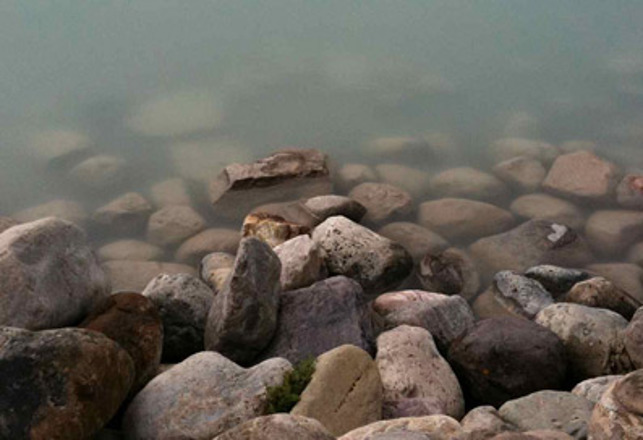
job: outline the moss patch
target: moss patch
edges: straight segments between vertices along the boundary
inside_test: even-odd
[[[284,376],[283,385],[267,388],[267,414],[282,413],[288,413],[298,402],[302,393],[310,381],[315,370],[315,358],[310,357],[296,364],[293,369]]]

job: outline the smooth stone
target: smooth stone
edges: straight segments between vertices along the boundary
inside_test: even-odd
[[[631,211],[606,210],[594,212],[588,219],[585,228],[585,235],[589,244],[590,244],[596,253],[607,257],[611,256],[618,257],[625,253],[630,246],[643,238],[643,212],[639,211]]]
[[[598,308],[608,309],[618,313],[628,320],[632,317],[638,308],[642,305],[640,301],[632,297],[626,292],[607,279],[602,277],[594,277],[587,280],[575,284],[565,296],[564,301],[588,306]]]
[[[493,142],[491,146],[491,153],[496,162],[510,159],[521,156],[527,157],[538,160],[545,164],[549,164],[560,154],[560,150],[555,146],[544,141],[513,137],[499,139]]]
[[[524,317],[528,319],[533,319],[540,311],[554,302],[552,296],[539,282],[535,280],[511,271],[500,271],[494,276],[492,290],[495,299],[502,307],[507,309],[512,314]]]
[[[643,174],[627,174],[621,181],[617,187],[616,191],[618,204],[628,209],[634,209],[643,210]]]
[[[92,438],[115,414],[127,395],[133,382],[135,372],[133,360],[121,346],[101,333],[82,329],[70,328],[33,332],[11,327],[0,327],[0,376],[4,385],[0,398],[0,437],[4,439],[71,439]]]
[[[624,376],[622,375],[607,375],[605,376],[600,376],[582,381],[575,385],[571,392],[573,394],[582,397],[595,404],[600,400],[603,394],[612,383]]]
[[[215,294],[219,292],[223,287],[234,265],[235,255],[223,252],[215,252],[206,255],[201,261],[199,269],[199,274],[202,280],[212,289]]]
[[[417,267],[416,275],[425,290],[443,293],[447,295],[460,295],[468,301],[472,301],[480,288],[480,278],[475,264],[466,251],[458,248],[448,248],[442,252],[436,253],[428,253],[422,258]]]
[[[170,145],[168,151],[170,163],[178,176],[201,185],[207,189],[209,182],[216,177],[229,163],[243,163],[253,160],[253,155],[248,147],[233,139],[219,138],[182,141]]]
[[[309,383],[301,394],[299,401],[291,411],[290,415],[303,416],[318,420],[327,430],[335,436],[340,436],[352,430],[377,421],[381,419],[382,407],[382,382],[378,368],[376,364],[367,352],[353,345],[342,345],[319,356],[315,363],[315,370]]]
[[[626,350],[629,357],[635,369],[643,369],[643,308],[639,308],[636,312],[623,332],[623,337]]]
[[[232,254],[236,254],[241,237],[239,231],[223,228],[211,228],[203,231],[188,239],[178,248],[175,254],[175,258],[178,262],[195,265],[206,255],[213,252],[224,252]]]
[[[138,240],[131,240],[128,239],[115,241],[100,247],[97,251],[98,258],[103,261],[117,260],[152,261],[162,259],[164,252],[160,247]]]
[[[48,217],[56,217],[73,223],[82,228],[86,226],[88,215],[82,205],[75,201],[59,199],[48,202],[22,210],[11,215],[18,223],[24,223],[33,221]]]
[[[254,212],[246,216],[244,220],[241,233],[242,237],[255,237],[265,242],[272,248],[273,248],[293,238],[310,232],[310,229],[306,226],[290,222],[279,216],[271,214],[259,212]]]
[[[517,427],[502,418],[497,409],[489,405],[475,407],[469,411],[460,422],[465,433],[467,434],[463,439],[470,440],[485,440],[491,438],[496,435],[505,432],[513,432],[518,431]]]
[[[462,429],[459,423],[451,417],[444,415],[432,415],[420,417],[408,417],[390,420],[379,421],[351,431],[338,438],[337,440],[373,440],[378,435],[400,435],[426,434],[430,440],[452,440],[462,434]],[[418,440],[416,435],[416,438],[411,440]]]
[[[447,358],[457,374],[469,403],[488,404],[498,407],[508,400],[517,398],[544,389],[557,389],[563,385],[566,372],[566,362],[563,343],[553,332],[533,322],[523,319],[507,317],[479,320],[468,333],[451,344]]]
[[[150,280],[163,273],[170,274],[176,274],[180,273],[195,274],[196,270],[192,267],[188,265],[164,262],[150,261],[112,260],[103,263],[101,266],[111,282],[112,291],[134,291],[139,292],[143,291]]]
[[[364,221],[378,224],[407,216],[411,213],[413,200],[408,192],[396,186],[386,183],[365,182],[355,187],[350,192],[348,196],[359,203],[367,209]]]
[[[372,167],[364,164],[346,164],[339,169],[335,178],[335,182],[339,190],[344,193],[348,193],[353,188],[361,183],[370,182],[376,182],[379,180],[376,175]]]
[[[206,326],[207,317],[213,301],[214,293],[207,285],[194,275],[186,274],[161,274],[150,281],[141,293],[146,297],[157,307],[164,329],[162,357],[165,362],[174,362],[181,361],[193,354],[204,350],[204,334]]]
[[[627,254],[626,261],[643,267],[643,242],[639,242],[630,248]],[[2,231],[2,227],[0,224],[0,232]]]
[[[279,306],[281,263],[278,257],[268,244],[256,238],[242,238],[231,273],[222,289],[215,295],[207,317],[204,340],[206,350],[217,351],[233,361],[243,365],[250,363],[270,342],[277,327],[277,318]]]
[[[378,234],[402,245],[409,253],[415,262],[419,261],[428,253],[435,253],[440,252],[448,248],[449,244],[442,236],[426,228],[411,222],[393,222],[384,226],[377,231]]]
[[[70,180],[78,187],[95,191],[101,191],[122,185],[127,179],[127,163],[123,158],[107,155],[99,155],[87,159],[81,162],[72,168],[69,173]]]
[[[547,171],[540,161],[524,156],[519,156],[499,163],[493,167],[493,171],[496,176],[512,188],[523,193],[532,193],[538,190],[547,173]]]
[[[619,288],[625,291],[630,297],[643,302],[643,268],[637,265],[625,263],[596,263],[586,267],[587,270],[593,274],[599,275],[606,278]]]
[[[384,418],[392,419],[409,416],[417,416],[437,414],[445,414],[459,420],[464,414],[464,400],[458,380],[448,363],[440,354],[430,333],[422,328],[402,325],[378,335],[377,341],[377,355],[375,360],[381,376],[383,386]],[[428,411],[423,414],[409,414],[404,411],[403,402],[408,399],[419,399],[426,402],[425,406]]]
[[[509,191],[506,185],[496,177],[492,175],[471,167],[462,167],[442,171],[430,179],[430,191],[438,197],[447,198],[460,198],[484,201],[496,201],[505,199],[509,195]]]
[[[153,210],[152,206],[141,194],[134,192],[128,192],[109,202],[96,210],[92,215],[92,221],[102,228],[107,229],[112,233],[121,234],[135,235],[139,232],[143,231],[150,215]]]
[[[514,215],[528,219],[542,219],[567,225],[572,228],[580,230],[585,224],[585,217],[582,211],[570,201],[565,200],[546,194],[538,193],[523,195],[515,199],[510,205],[509,209]]]
[[[134,440],[172,440],[180,438],[193,439],[210,439],[244,422],[265,414],[267,407],[267,387],[281,385],[285,374],[292,369],[291,363],[283,359],[270,359],[248,369],[243,368],[216,352],[204,351],[191,356],[153,379],[143,390],[139,392],[127,409],[123,422],[123,428],[126,438]]]
[[[11,326],[36,330],[74,325],[85,317],[96,304],[109,295],[110,291],[108,278],[100,267],[92,250],[87,244],[85,233],[75,225],[66,221],[51,217],[15,226],[0,234],[0,325]]]
[[[10,228],[19,224],[20,222],[17,221],[12,218],[5,216],[0,216],[0,234],[6,230]]]
[[[217,436],[213,440],[267,440],[271,439],[288,440],[335,440],[335,436],[329,433],[323,425],[314,419],[291,414],[273,414],[255,418],[245,422]]]
[[[313,240],[317,243],[325,254],[325,261],[330,275],[344,275],[359,282],[366,294],[372,297],[394,288],[411,274],[413,263],[412,257],[402,246],[380,235],[341,216],[331,217],[315,228],[312,235]]]
[[[466,241],[507,231],[515,225],[515,218],[510,212],[488,203],[472,200],[453,198],[445,198],[422,203],[419,207],[418,223],[426,228],[436,232],[450,241]]]
[[[180,205],[189,206],[193,204],[188,185],[184,179],[180,178],[172,178],[158,182],[151,186],[150,191],[150,197],[154,205],[158,208],[162,208],[167,206]]]
[[[569,375],[578,382],[584,379],[611,374],[621,374],[631,370],[631,363],[625,350],[623,339],[620,334],[627,327],[627,321],[620,315],[607,309],[598,309],[570,303],[559,303],[548,306],[537,315],[535,322],[552,331],[558,336],[564,345],[569,368]]]
[[[202,231],[206,226],[206,222],[204,218],[190,206],[180,205],[165,206],[152,214],[149,218],[147,225],[147,240],[151,243],[161,246],[172,246],[180,243]]]
[[[562,267],[545,264],[529,268],[523,273],[527,277],[536,280],[555,298],[568,292],[575,285],[588,279],[590,274],[582,270]]]
[[[156,375],[160,364],[164,335],[164,327],[156,305],[146,297],[138,293],[128,292],[115,294],[103,300],[84,320],[78,327],[99,332],[105,335],[117,343],[126,350],[134,362],[135,376],[130,393],[131,397]]]
[[[378,176],[380,181],[400,188],[408,192],[412,198],[419,199],[425,197],[429,191],[429,186],[430,176],[425,171],[398,164],[382,164],[375,166],[375,171]]]
[[[308,210],[312,215],[318,218],[320,223],[330,217],[334,216],[341,215],[357,223],[361,221],[366,214],[367,208],[350,197],[337,195],[324,195],[307,199],[303,204],[304,208]]]
[[[325,272],[324,262],[318,245],[307,235],[301,235],[284,242],[273,249],[281,261],[281,270],[280,281],[283,290],[292,290],[308,286],[322,279]]]
[[[59,170],[67,167],[90,154],[91,141],[85,134],[80,132],[62,129],[52,129],[37,133],[30,137],[29,142],[29,152],[40,162],[50,169]]]

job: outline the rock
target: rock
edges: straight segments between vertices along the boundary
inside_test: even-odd
[[[643,242],[639,242],[630,248],[627,254],[626,261],[643,267]],[[0,223],[0,232],[2,231],[2,227]]]
[[[255,237],[265,242],[273,248],[293,238],[303,234],[307,234],[311,231],[308,227],[286,221],[284,218],[275,215],[256,212],[246,216],[243,222],[242,233],[242,237]]]
[[[366,214],[367,210],[363,205],[349,197],[336,195],[325,195],[309,198],[303,204],[304,208],[310,212],[315,217],[319,219],[318,224],[330,217],[334,216],[341,215],[357,223],[359,223]]]
[[[508,310],[510,314],[524,317],[528,319],[533,319],[536,315],[540,311],[553,303],[553,299],[549,292],[537,281],[514,272],[510,271],[501,271],[494,276],[493,283],[491,290],[497,303],[503,308]]]
[[[573,440],[573,437],[559,430],[533,430],[531,431],[527,431],[520,433],[502,433],[491,438],[491,440]]]
[[[585,229],[585,234],[589,243],[597,253],[606,256],[619,256],[626,252],[630,245],[643,238],[643,212],[639,211],[606,211],[597,211],[588,218]]]
[[[415,438],[411,435],[420,434],[426,434],[429,440],[452,440],[462,433],[462,429],[459,423],[451,417],[444,415],[433,415],[421,417],[410,417],[376,422],[354,430],[338,438],[338,440],[386,440],[384,434],[391,435],[395,434],[400,435],[409,436],[410,440],[425,440],[416,435]]]
[[[241,364],[248,364],[264,349],[271,340],[277,326],[277,318],[279,303],[281,264],[278,257],[267,244],[256,238],[246,238],[241,241],[232,271],[221,291],[215,296],[208,314],[205,332],[205,348],[222,354],[232,360]]]
[[[598,308],[608,309],[620,314],[627,319],[630,319],[638,307],[642,305],[640,301],[632,297],[626,292],[616,286],[610,281],[602,277],[594,277],[588,280],[580,282],[574,285],[564,298],[565,302],[569,302],[588,306]]]
[[[431,291],[443,293],[447,295],[460,295],[468,301],[472,300],[478,292],[480,287],[480,280],[478,272],[474,262],[465,251],[457,248],[449,248],[442,252],[438,253],[427,253],[421,260],[417,269],[417,276],[424,289]]]
[[[182,242],[200,232],[205,228],[206,222],[204,218],[190,206],[180,205],[174,205],[162,208],[152,214],[149,218],[147,226],[147,238],[149,242],[162,246],[172,246]]]
[[[483,319],[476,323],[472,329],[461,338],[453,342],[448,353],[448,359],[457,374],[466,396],[470,398],[466,402],[499,406],[508,400],[516,398],[544,389],[558,389],[564,382],[566,370],[566,362],[563,344],[553,332],[528,320],[508,317]]]
[[[429,182],[430,178],[428,174],[421,170],[398,164],[380,164],[374,168],[381,181],[404,190],[408,192],[412,197],[417,199],[425,197],[429,190]]]
[[[374,223],[381,223],[395,219],[404,217],[411,213],[412,207],[412,199],[409,193],[398,187],[385,183],[378,183],[366,182],[355,187],[350,191],[349,196],[368,210],[363,220]]]
[[[383,333],[377,339],[377,353],[376,362],[382,379],[384,404],[384,418],[394,418],[438,414],[445,414],[458,419],[464,415],[464,400],[459,383],[450,366],[439,353],[431,335],[426,329],[404,325]],[[408,399],[421,400],[425,405],[426,412],[422,414],[409,414],[404,411],[403,404]]]
[[[537,315],[535,322],[554,332],[561,340],[564,345],[568,362],[570,376],[578,381],[593,377],[611,374],[621,374],[631,370],[631,363],[625,352],[625,348],[620,333],[627,325],[627,321],[617,313],[603,309],[598,309],[570,303],[560,303],[548,306]]]
[[[134,291],[138,292],[143,291],[150,280],[163,273],[170,274],[186,273],[191,274],[196,274],[195,269],[187,265],[163,262],[151,261],[114,260],[103,263],[101,266],[111,282],[112,287],[112,291]]]
[[[19,222],[9,217],[4,216],[0,216],[0,234],[6,230],[18,224],[19,224]]]
[[[381,295],[372,302],[372,310],[381,317],[386,328],[392,329],[401,325],[409,325],[423,328],[429,331],[440,349],[446,351],[451,343],[453,341],[473,327],[474,321],[473,313],[465,300],[457,295],[451,296],[417,290],[406,290],[398,292],[393,292]]]
[[[542,185],[543,189],[547,192],[567,198],[584,202],[599,203],[607,202],[613,196],[618,180],[620,172],[617,166],[588,151],[580,151],[561,155],[556,159]]]
[[[230,163],[243,163],[253,160],[253,155],[248,147],[233,139],[215,137],[215,138],[182,141],[168,146],[169,159],[176,174],[182,178],[202,184],[207,187],[210,181],[215,178]]]
[[[76,187],[97,191],[103,191],[120,185],[126,180],[127,174],[127,165],[125,160],[119,157],[107,155],[98,155],[87,159],[81,162],[72,168],[69,173],[69,178]]]
[[[201,279],[213,290],[214,294],[218,293],[223,287],[234,265],[235,255],[230,254],[223,252],[214,252],[203,257],[200,265],[199,272]]]
[[[539,160],[523,156],[519,156],[504,161],[497,164],[493,169],[494,174],[508,185],[520,192],[527,193],[532,193],[538,190],[547,173],[546,169]]]
[[[548,220],[552,222],[564,224],[574,229],[580,230],[585,224],[585,218],[583,213],[577,206],[570,202],[545,194],[535,193],[521,196],[515,199],[511,204],[509,209],[514,215],[522,217],[526,219],[539,219]]]
[[[156,375],[160,363],[164,334],[164,327],[155,304],[140,293],[126,292],[112,295],[102,301],[84,320],[78,327],[99,332],[105,335],[117,343],[126,350],[134,362],[135,376],[130,393],[131,397]]]
[[[276,332],[270,344],[261,356],[262,360],[272,357],[283,357],[294,363],[301,361],[309,357],[314,357],[345,344],[351,344],[371,352],[374,332],[362,289],[355,281],[340,276],[326,279],[305,288],[283,292],[280,297],[280,305]]]
[[[293,149],[279,151],[268,157],[249,164],[229,164],[210,185],[210,197],[215,210],[218,215],[235,218],[245,215],[255,206],[259,204],[327,194],[331,192],[330,175],[326,156],[317,150]]]
[[[502,418],[515,425],[521,430],[525,431],[534,430],[560,430],[579,440],[587,438],[587,427],[593,408],[593,404],[585,398],[566,392],[546,390],[533,393],[524,397],[506,402],[498,411]]]
[[[639,369],[619,379],[610,385],[594,408],[589,425],[589,435],[592,440],[610,440],[614,439],[625,440],[635,440],[643,438],[643,413],[641,399],[643,392],[643,370]]]
[[[583,267],[594,258],[584,240],[574,231],[564,225],[544,220],[531,220],[507,232],[493,236],[483,238],[473,243],[469,248],[470,255],[476,262],[482,276],[487,277],[501,270],[511,270],[522,272],[530,267],[542,264],[549,264],[567,267]]]
[[[193,204],[186,181],[180,178],[171,178],[154,184],[150,189],[151,200],[157,208],[162,208],[175,205],[182,205],[189,206]]]
[[[335,436],[329,433],[323,425],[314,419],[290,414],[273,414],[252,419],[233,428],[214,438],[213,440],[264,440],[268,439],[291,440],[335,440]]]
[[[97,209],[92,216],[92,220],[102,228],[107,228],[113,233],[134,235],[143,230],[153,209],[150,203],[139,193],[129,192],[111,201],[105,205]]]
[[[423,226],[436,232],[452,241],[467,241],[473,239],[496,234],[509,230],[514,226],[515,220],[511,213],[488,203],[471,200],[451,198],[446,198],[422,203],[419,207],[418,223]]]
[[[66,168],[70,166],[75,162],[87,156],[90,152],[91,141],[85,134],[75,131],[60,129],[52,129],[37,133],[31,137],[29,147],[30,152],[37,160],[45,165],[48,169],[58,170]]]
[[[362,183],[369,182],[376,182],[378,179],[374,171],[370,166],[362,164],[346,164],[338,170],[335,183],[340,191],[347,194],[352,188]]]
[[[184,242],[177,250],[175,254],[175,259],[180,262],[195,265],[206,255],[213,252],[224,252],[232,254],[236,254],[241,237],[239,232],[233,229],[219,228],[210,228],[197,234]]]
[[[99,259],[103,261],[114,260],[124,260],[147,261],[158,260],[163,257],[163,250],[157,246],[142,241],[134,240],[119,240],[110,243],[99,248],[97,252]]]
[[[180,438],[199,439],[210,439],[246,421],[265,414],[267,403],[266,387],[282,385],[284,374],[293,368],[285,359],[270,359],[248,369],[242,368],[218,353],[206,351],[194,355],[154,378],[135,398],[127,409],[123,423],[123,429],[127,439],[138,440],[148,439],[167,440]]]
[[[424,139],[420,137],[406,137],[400,136],[398,137],[381,137],[370,140],[365,146],[363,150],[367,157],[376,156],[382,158],[393,158],[397,160],[404,159],[417,160],[417,157],[425,157],[428,155],[432,156],[435,152],[432,146]]]
[[[428,229],[414,223],[408,222],[394,222],[386,225],[377,231],[378,234],[402,245],[409,253],[416,262],[420,261],[427,253],[437,253],[446,249],[449,245],[447,241],[440,235]]]
[[[549,164],[560,154],[560,150],[555,146],[543,141],[521,138],[501,138],[492,143],[491,149],[492,155],[496,161],[502,161],[521,156],[541,161],[542,163]]]
[[[291,411],[292,415],[303,416],[318,420],[329,432],[336,436],[340,436],[351,430],[381,420],[382,404],[382,383],[377,366],[368,353],[361,349],[352,345],[343,345],[319,356],[315,364],[315,370],[311,380],[301,395],[299,401]]]
[[[572,140],[563,142],[560,146],[561,151],[565,153],[570,153],[580,151],[582,150],[594,152],[597,148],[596,142],[585,140]]]
[[[6,439],[71,439],[90,438],[110,420],[126,397],[133,382],[135,372],[133,362],[127,352],[116,343],[100,333],[81,329],[69,328],[35,332],[3,326],[0,330],[0,375],[5,386],[0,397],[0,437]]]
[[[174,362],[181,361],[193,354],[204,350],[204,335],[208,313],[213,302],[214,294],[210,288],[195,276],[187,274],[161,274],[150,281],[142,293],[147,298],[156,306],[163,324],[164,335],[162,343],[163,347],[162,353],[164,362]]]
[[[545,264],[532,267],[526,270],[524,275],[539,282],[555,299],[566,293],[576,284],[589,279],[589,274],[583,270],[567,268]]]
[[[311,229],[323,221],[323,220],[315,215],[305,205],[305,200],[299,200],[297,201],[293,201],[273,203],[258,206],[252,209],[250,214],[254,214],[258,213],[264,215],[270,215],[282,218],[287,222],[306,227]],[[322,198],[326,196],[318,196]]]
[[[82,319],[95,305],[109,294],[109,281],[99,266],[91,249],[87,246],[86,237],[82,230],[66,221],[51,217],[40,220],[15,226],[0,234],[0,325],[25,328],[35,330],[73,325]]]
[[[587,270],[594,274],[602,276],[610,280],[615,285],[626,292],[631,297],[639,301],[643,301],[643,268],[633,264],[621,263],[601,263],[587,266]]]
[[[463,167],[445,170],[431,178],[430,184],[431,192],[439,197],[446,198],[460,198],[487,201],[496,201],[501,200],[507,197],[509,193],[508,189],[502,181],[492,175],[470,167]]]
[[[643,368],[643,308],[639,308],[636,312],[627,326],[623,333],[623,339],[627,353],[635,369],[639,369]]]
[[[84,228],[88,219],[87,213],[83,207],[75,201],[59,199],[48,202],[14,213],[11,217],[19,223],[24,223],[33,221],[48,217],[57,217],[75,224],[80,227]]]
[[[468,434],[464,438],[468,440],[482,440],[491,438],[495,435],[505,432],[513,432],[518,431],[517,427],[502,418],[496,409],[492,406],[477,406],[467,413],[461,421],[462,428]]]
[[[368,296],[375,296],[388,290],[392,289],[407,277],[412,269],[413,262],[411,257],[402,246],[387,239],[366,228],[355,223],[342,216],[328,218],[313,231],[312,238],[320,247],[325,254],[324,258],[330,275],[344,275],[359,282]]]
[[[319,247],[308,235],[300,235],[285,242],[274,248],[274,250],[281,262],[281,272],[280,281],[283,290],[292,290],[308,286],[319,280],[323,277],[325,270],[323,259],[320,252]]]
[[[643,174],[627,174],[621,181],[617,187],[616,191],[618,204],[628,209],[643,209]]]
[[[623,377],[623,375],[607,375],[593,378],[580,382],[571,390],[572,394],[585,398],[593,404],[597,404],[605,390],[613,383],[617,380]]]

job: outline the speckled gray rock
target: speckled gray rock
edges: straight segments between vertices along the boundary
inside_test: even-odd
[[[285,242],[273,249],[281,261],[281,272],[280,281],[283,290],[291,290],[308,286],[319,280],[323,277],[325,270],[323,259],[320,252],[319,247],[308,235],[300,235]]]
[[[141,194],[134,192],[128,192],[97,209],[92,216],[92,221],[102,228],[107,229],[111,232],[119,234],[135,235],[143,230],[150,214],[151,214],[153,209],[151,205]]]
[[[81,228],[85,227],[88,219],[88,215],[84,207],[78,202],[70,200],[58,199],[60,200],[54,200],[25,209],[13,214],[12,217],[18,222],[24,223],[33,221],[48,217],[57,217],[75,224]]]
[[[181,273],[196,274],[196,270],[192,267],[187,265],[173,263],[152,261],[113,260],[103,263],[101,266],[107,275],[112,285],[112,291],[122,291],[122,290],[139,292],[143,291],[148,283],[155,277],[161,274],[176,274]]]
[[[495,175],[511,187],[521,192],[531,193],[536,191],[540,186],[546,175],[547,171],[540,161],[535,159],[523,156],[519,156],[501,162],[494,166],[493,171]]]
[[[514,432],[518,431],[518,427],[503,419],[498,412],[498,410],[492,406],[487,405],[485,406],[479,406],[474,408],[466,414],[460,423],[467,436],[463,437],[467,440],[485,440],[490,438],[497,434],[504,432]]]
[[[616,190],[618,203],[625,208],[632,209],[643,209],[643,175],[630,173],[625,176],[618,185]]]
[[[387,239],[364,227],[357,224],[342,216],[336,216],[328,219],[315,228],[312,237],[322,250],[327,267],[330,275],[344,275],[357,281],[362,285],[366,294],[372,297],[394,288],[406,278],[412,270],[413,260],[406,250],[400,245]]]
[[[430,416],[401,418],[397,419],[380,421],[354,430],[338,438],[338,440],[372,440],[379,435],[423,434],[427,435],[430,440],[452,440],[462,433],[462,429],[459,423],[451,417],[444,415],[432,415]]]
[[[149,218],[147,225],[147,238],[149,242],[162,246],[172,246],[180,243],[203,230],[206,226],[206,222],[204,218],[190,206],[182,205],[173,205],[164,207],[152,214]]]
[[[207,255],[202,259],[199,269],[199,274],[202,280],[213,290],[216,295],[223,287],[234,266],[235,255],[223,252],[215,252]]]
[[[510,313],[524,317],[529,319],[533,319],[539,311],[553,303],[553,300],[549,292],[537,281],[514,272],[510,271],[500,271],[494,276],[492,290],[494,298],[502,307],[507,309]]]
[[[606,389],[615,381],[623,377],[623,375],[606,375],[588,379],[578,383],[572,390],[572,394],[585,398],[594,404],[598,403]]]
[[[576,284],[589,279],[589,274],[583,270],[567,268],[545,264],[532,267],[526,270],[524,274],[527,277],[537,281],[555,298],[567,292]]]
[[[458,380],[448,363],[439,353],[431,335],[426,329],[402,325],[383,333],[377,339],[377,353],[376,362],[381,376],[384,392],[384,405],[383,409],[385,418],[395,418],[436,414],[445,414],[458,419],[464,415],[464,400]],[[426,403],[423,414],[407,414],[403,404],[406,399],[420,399]]]
[[[225,228],[210,228],[199,233],[185,241],[177,250],[175,254],[175,259],[179,262],[196,265],[206,255],[213,252],[224,252],[232,254],[236,254],[241,236],[239,231]]]
[[[212,290],[204,283],[195,276],[187,274],[162,274],[151,280],[142,293],[152,301],[158,309],[163,325],[164,334],[163,341],[163,361],[168,362],[180,361],[191,355],[204,349],[204,334],[207,318],[214,296]]]
[[[364,219],[366,222],[377,223],[379,224],[397,219],[405,216],[411,213],[412,207],[412,199],[410,194],[401,188],[385,183],[366,182],[355,187],[349,192],[349,197],[355,200],[367,209]]]
[[[633,364],[634,368],[639,369],[643,368],[643,308],[639,308],[636,312],[627,326],[623,334],[624,343],[629,357]]]
[[[36,329],[42,329],[72,325],[78,322],[100,301],[110,294],[109,280],[99,266],[93,251],[88,247],[84,232],[74,225],[66,221],[52,217],[19,225],[7,230],[0,235],[0,325]]]
[[[460,295],[468,301],[473,300],[480,288],[480,279],[477,267],[466,251],[456,248],[449,248],[442,252],[438,253],[426,253],[418,265],[416,275],[424,289],[449,295]]]
[[[496,201],[501,200],[508,196],[509,191],[506,185],[496,177],[492,175],[470,167],[461,167],[443,171],[431,178],[430,183],[431,192],[437,196],[469,199],[485,201]]]
[[[416,262],[420,261],[427,253],[436,253],[446,249],[449,245],[447,241],[438,234],[426,228],[411,222],[394,222],[386,225],[377,231],[378,234],[402,245],[409,253]]]
[[[331,434],[317,421],[311,418],[288,414],[279,414],[258,417],[241,424],[231,429],[211,440],[266,440],[270,439],[289,440],[335,440],[335,436]]]
[[[115,260],[123,260],[146,261],[160,260],[163,255],[163,250],[157,246],[138,240],[131,240],[125,239],[112,242],[102,246],[97,250],[97,254],[100,260],[104,261]]]
[[[602,210],[594,212],[588,219],[585,228],[585,234],[589,243],[597,254],[608,256],[620,256],[634,243],[643,238],[643,211]]]
[[[233,269],[222,290],[215,296],[208,315],[205,333],[205,346],[207,350],[217,351],[236,362],[243,364],[249,363],[271,340],[276,328],[279,303],[281,263],[278,257],[267,244],[256,238],[246,238],[241,241]]]
[[[570,201],[564,200],[547,194],[537,193],[523,195],[517,198],[510,205],[509,209],[514,215],[528,219],[541,219],[548,220],[552,222],[564,224],[576,230],[581,230],[585,224],[585,216],[582,210]]]
[[[178,438],[195,439],[210,439],[246,421],[266,413],[267,386],[277,386],[282,383],[284,374],[293,367],[285,359],[270,359],[249,369],[244,369],[216,352],[205,351],[194,355],[154,378],[135,398],[127,409],[123,423],[123,429],[127,438],[134,440],[169,440]]]
[[[585,305],[592,307],[608,309],[617,312],[627,319],[631,318],[638,308],[642,305],[640,301],[633,297],[610,281],[602,277],[593,277],[587,280],[577,283],[571,289],[564,297],[564,301]]]
[[[303,207],[309,211],[314,216],[319,219],[318,224],[330,217],[340,215],[346,217],[355,222],[360,222],[368,210],[364,206],[357,201],[349,197],[337,195],[324,195],[310,198],[303,202]]]
[[[631,363],[625,351],[623,340],[620,334],[627,325],[627,321],[620,314],[604,309],[598,309],[570,303],[560,303],[551,305],[539,312],[535,320],[539,324],[553,331],[561,340],[564,344],[568,362],[570,376],[578,381],[593,377],[611,374],[621,374],[631,370]]]

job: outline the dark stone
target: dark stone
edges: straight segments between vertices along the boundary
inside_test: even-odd
[[[589,275],[586,271],[544,264],[532,267],[526,270],[524,275],[537,281],[555,298],[569,291],[575,284],[588,279]]]
[[[420,262],[417,270],[418,278],[425,290],[442,293],[448,295],[459,295],[463,297],[467,300],[472,300],[478,292],[480,285],[480,281],[478,273],[474,263],[464,251],[456,248],[449,248],[442,252],[438,253],[429,253],[425,255]]]

